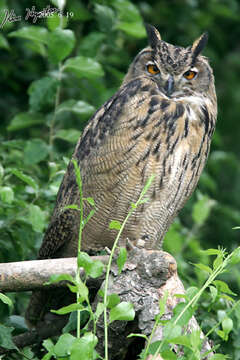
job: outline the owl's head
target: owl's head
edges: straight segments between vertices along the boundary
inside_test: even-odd
[[[124,84],[137,77],[147,77],[155,82],[160,90],[168,97],[179,97],[185,95],[190,95],[194,93],[206,93],[214,88],[214,79],[212,70],[206,58],[200,55],[206,44],[208,39],[207,33],[202,34],[192,45],[186,48],[172,45],[162,40],[160,35],[157,29],[150,25],[146,25],[149,46],[141,51],[136,57],[131,65],[127,74],[124,80]]]

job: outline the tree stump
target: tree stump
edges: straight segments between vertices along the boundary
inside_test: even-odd
[[[155,318],[159,312],[159,302],[167,290],[168,294],[163,320],[172,319],[174,307],[180,302],[184,301],[184,298],[174,296],[185,293],[183,285],[178,276],[177,271],[177,265],[175,259],[169,254],[162,251],[141,249],[133,247],[128,252],[128,258],[121,273],[118,273],[118,268],[115,262],[112,264],[109,282],[108,294],[114,293],[119,295],[121,301],[132,302],[136,315],[134,321],[115,321],[109,325],[109,344],[109,360],[126,360],[136,358],[144,346],[144,340],[137,337],[126,338],[130,333],[139,333],[148,336],[151,334],[155,322]],[[0,291],[21,291],[41,288],[50,275],[61,272],[68,273],[74,276],[76,273],[76,259],[52,259],[46,260],[18,263],[0,264]],[[53,335],[61,333],[61,317],[59,317],[59,326],[54,323],[55,328],[50,324],[42,324],[41,328],[19,335],[14,338],[14,342],[18,347],[22,347],[33,344]],[[97,351],[104,357],[104,325],[102,316],[98,321],[96,330],[98,339]],[[90,285],[96,292],[100,287],[104,288],[103,277],[100,279],[89,280]],[[163,339],[163,330],[164,326],[158,326],[152,338],[152,342],[158,341]],[[186,328],[187,333],[200,329],[197,322],[193,316]],[[202,346],[202,353],[211,350],[210,344],[206,340]],[[29,273],[29,268],[32,268],[30,286],[26,281],[25,271]],[[92,304],[94,310],[98,302],[103,300],[97,294]],[[183,354],[181,347],[175,346],[174,350],[179,357]],[[205,359],[210,359],[213,354],[211,351]],[[66,283],[62,282],[55,286],[66,286]],[[44,270],[44,275],[39,276],[42,267]],[[0,354],[6,352],[6,349],[1,349]],[[106,257],[100,257],[106,263]],[[157,360],[162,359],[158,355]],[[151,356],[147,358],[150,360]]]

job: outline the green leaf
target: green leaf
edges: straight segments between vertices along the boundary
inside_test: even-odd
[[[223,251],[219,249],[208,249],[206,250],[201,250],[202,255],[203,254],[210,255],[218,255],[223,253]]]
[[[7,304],[11,309],[13,307],[13,303],[11,299],[7,296],[4,294],[0,293],[0,299],[3,303]]]
[[[212,269],[208,266],[200,263],[196,264],[194,264],[195,267],[200,269],[201,270],[206,272],[210,274],[212,273]]]
[[[230,264],[233,264],[234,265],[240,262],[240,247],[237,247],[232,253],[232,255],[230,259]]]
[[[74,283],[74,281],[73,277],[69,274],[64,274],[56,275],[58,274],[54,274],[50,276],[49,281],[44,284],[47,285],[48,285],[62,281],[68,281],[72,283]]]
[[[0,187],[0,197],[1,201],[5,203],[10,204],[13,202],[14,198],[14,193],[12,189],[13,188],[11,188],[7,186],[2,186],[4,187]]]
[[[66,28],[68,23],[68,18],[65,16],[60,17],[59,15],[55,13],[50,16],[47,17],[47,26],[50,31],[53,31],[58,28],[63,27],[61,28]]]
[[[143,22],[119,22],[116,27],[121,30],[128,34],[128,35],[132,36],[136,38],[145,38],[146,36],[146,32],[145,28],[142,23]]]
[[[66,4],[66,0],[51,0],[51,1],[56,7],[62,11],[64,8]]]
[[[218,267],[222,265],[223,261],[223,255],[221,252],[220,255],[219,253],[213,263],[213,268],[214,270],[218,268]]]
[[[95,317],[97,322],[99,318],[103,312],[105,307],[103,303],[99,302],[98,301],[97,307],[95,313]]]
[[[1,33],[0,35],[0,48],[7,49],[7,50],[9,49],[9,45],[7,40]]]
[[[218,336],[222,338],[222,339],[226,341],[228,337],[227,338],[227,334],[225,334],[225,332],[221,330],[218,330],[217,332]]]
[[[27,128],[41,124],[45,121],[42,116],[42,115],[35,113],[22,112],[22,113],[17,114],[10,122],[9,126],[7,128],[8,131],[15,131]]]
[[[215,286],[211,286],[211,284],[209,287],[212,299],[212,300],[214,303],[217,297],[218,293],[218,292]]]
[[[81,78],[85,78],[94,79],[98,77],[102,77],[104,74],[102,67],[96,60],[82,56],[77,56],[79,57],[74,57],[67,60],[63,66],[63,70],[74,72],[76,76],[80,77]]]
[[[107,308],[111,309],[118,305],[119,304],[121,300],[119,296],[120,295],[115,294],[111,294],[107,296]]]
[[[55,138],[59,138],[71,143],[75,144],[78,140],[81,134],[81,132],[75,129],[60,129],[62,130],[58,130],[55,135]]]
[[[80,252],[78,256],[78,267],[83,267],[87,275],[91,276],[92,278],[96,278],[102,275],[102,274],[104,267],[103,263],[101,261],[97,260],[93,260],[88,254],[84,252]]]
[[[132,3],[131,1],[127,0],[116,0],[113,2],[113,6],[117,11],[118,16],[121,21],[130,22],[137,22],[142,21],[142,19],[139,11],[137,6]]]
[[[42,232],[46,224],[46,216],[45,212],[41,210],[39,206],[33,204],[29,204],[28,209],[28,220],[31,224],[34,231],[38,232]]]
[[[54,353],[56,357],[65,357],[69,355],[70,351],[69,351],[72,345],[76,339],[77,338],[68,333],[65,334],[61,335],[58,340],[54,347]]]
[[[131,204],[130,204],[132,208],[132,209],[136,209],[137,207],[137,205],[135,203],[131,202]]]
[[[71,292],[76,293],[78,292],[78,287],[75,285],[67,284],[67,285]]]
[[[119,275],[122,272],[124,265],[127,259],[127,251],[125,247],[120,247],[120,249],[119,254],[117,259],[118,271]]]
[[[47,351],[49,351],[54,348],[54,344],[51,339],[47,339],[43,341],[43,345]]]
[[[54,106],[57,89],[59,82],[57,79],[49,77],[43,77],[43,78],[33,81],[28,89],[29,99],[29,103],[31,110],[37,112],[45,109],[46,106]]]
[[[214,282],[213,280],[213,284],[217,287],[217,289],[224,293],[236,296],[237,294],[231,291],[231,290],[227,284],[227,283],[220,280],[215,280]]]
[[[176,344],[185,346],[189,348],[191,348],[191,343],[189,335],[182,335],[175,337],[171,337],[169,340],[169,342]]]
[[[222,294],[221,297],[222,298],[226,300],[226,301],[230,303],[230,302],[234,303],[234,299],[231,297],[225,294]]]
[[[80,338],[76,339],[74,343],[72,344],[71,351],[70,360],[93,360],[98,358],[98,356],[94,348],[96,348],[95,347],[97,343],[97,337],[93,334],[89,332],[87,332]]]
[[[67,323],[64,327],[62,331],[62,333],[69,333],[75,330],[76,330],[77,326],[77,311],[70,313],[69,319]],[[81,321],[83,317],[84,316],[81,316]],[[83,314],[84,313],[80,314],[83,315]]]
[[[11,334],[14,329],[13,327],[7,327],[1,324],[0,325],[0,342],[1,346],[7,349],[17,349],[16,345],[14,344],[12,340],[12,336]]]
[[[106,34],[104,34],[101,32],[91,32],[91,33],[87,35],[82,39],[80,44],[78,48],[78,53],[79,55],[84,54],[85,56],[94,58],[97,56],[98,52],[101,48],[106,38]],[[105,22],[104,26],[106,24]]]
[[[32,50],[30,51],[38,54],[39,54],[43,57],[47,57],[47,53],[46,48],[44,44],[40,42],[36,42],[30,41],[25,44],[25,46],[26,48]]]
[[[177,324],[181,326],[182,326],[186,325],[193,315],[194,311],[191,307],[186,307],[188,306],[187,303],[183,302],[180,303],[176,305],[178,306],[175,306],[174,311],[173,309],[174,315],[174,319],[178,318],[180,314],[182,314],[180,318],[178,320]]]
[[[21,171],[17,169],[12,169],[11,172],[20,179],[30,186],[35,190],[37,191],[38,189],[38,185],[33,178],[28,175],[25,174]]]
[[[67,314],[71,312],[79,310],[83,310],[86,311],[86,308],[81,304],[74,303],[69,305],[68,305],[57,310],[53,310],[52,308],[51,312],[54,313],[61,315]]]
[[[80,211],[79,207],[78,206],[78,205],[73,204],[71,205],[64,206],[63,210],[64,208],[64,210],[69,209],[77,210]]]
[[[89,4],[88,2],[72,1],[68,3],[68,8],[70,12],[70,16],[73,15],[74,20],[78,21],[78,23],[83,23],[81,22],[87,21],[93,18],[92,9],[92,7],[89,8]]]
[[[222,327],[224,332],[228,334],[232,331],[233,327],[233,322],[231,318],[228,317],[226,318],[222,321]]]
[[[95,213],[95,209],[92,209],[87,216],[83,221],[83,222],[84,227],[87,223]]]
[[[109,229],[111,229],[120,230],[121,226],[121,223],[120,222],[116,220],[112,220],[109,225]]]
[[[161,352],[161,355],[162,359],[167,360],[175,360],[179,359],[178,355],[177,355],[170,350],[165,350]]]
[[[148,337],[146,335],[137,333],[132,333],[128,335],[127,338],[138,337],[143,338],[147,341],[148,341]]]
[[[223,360],[227,359],[226,355],[220,354],[213,354],[215,355],[211,356],[211,360]]]
[[[99,260],[94,260],[92,265],[91,266],[89,270],[89,276],[93,278],[97,278],[101,276],[103,272],[104,268],[104,264]]]
[[[47,44],[48,40],[48,32],[46,28],[35,25],[23,27],[20,29],[16,31],[14,31],[8,34],[9,37],[17,37],[26,39],[42,43]]]
[[[222,310],[218,310],[217,312],[218,320],[222,322],[224,319],[225,318],[227,317],[226,312],[227,311]]]
[[[83,300],[83,301],[88,299],[89,291],[87,287],[80,278],[79,280],[78,278],[78,282],[76,284],[78,288],[79,294],[80,292],[81,297]]]
[[[88,117],[94,113],[95,109],[93,106],[84,101],[79,100],[79,101],[73,100],[75,99],[70,99],[60,104],[57,108],[56,113],[60,113],[65,111],[68,112],[72,112],[85,118],[86,117]]]
[[[24,317],[19,315],[12,315],[9,317],[8,324],[9,326],[13,326],[15,329],[15,331],[24,332],[28,330],[28,328],[25,321]]]
[[[194,330],[196,331],[192,331],[190,335],[190,340],[191,344],[192,350],[195,350],[196,354],[199,351],[200,345],[202,341],[201,338],[201,330]],[[189,335],[185,335],[188,336],[189,336]]]
[[[100,31],[103,32],[108,32],[112,30],[113,26],[116,21],[116,16],[113,10],[109,7],[105,5],[95,4],[94,12],[95,12],[97,20],[99,24]]]
[[[110,310],[110,323],[116,320],[120,320],[129,321],[133,320],[135,316],[135,312],[133,306],[130,302],[122,302]]]
[[[93,207],[95,207],[95,202],[93,198],[91,197],[87,197],[89,198],[83,198],[83,200],[85,200]]]
[[[78,267],[82,267],[88,275],[88,272],[94,260],[87,254],[89,253],[84,252],[80,251],[82,252],[79,252],[78,257]]]
[[[54,354],[54,344],[51,339],[47,339],[43,341],[43,345],[48,352],[47,355],[46,353],[42,359],[43,360],[48,360],[52,359],[52,355]]]
[[[163,331],[164,337],[167,341],[169,341],[174,338],[181,336],[182,330],[181,326],[179,325],[175,325],[171,322],[168,322],[164,327]]]
[[[215,201],[210,199],[206,196],[201,196],[200,200],[199,200],[195,203],[193,207],[193,211],[192,216],[195,223],[200,226],[204,224],[208,217],[212,208],[215,204],[216,203]]]
[[[67,29],[65,29],[57,28],[49,34],[48,41],[47,46],[48,44],[48,49],[49,59],[52,63],[56,64],[60,62],[68,56],[72,51],[75,45],[75,38],[74,34],[71,30]]]
[[[49,149],[48,146],[43,140],[35,138],[35,139],[29,141],[28,140],[24,149],[24,161],[26,165],[31,165],[36,164],[43,160],[47,157],[49,153]]]
[[[4,174],[4,169],[1,163],[0,166],[0,182],[3,178]]]
[[[188,300],[192,300],[194,296],[198,293],[199,289],[196,287],[191,287],[189,288],[188,288],[186,292],[186,297],[187,295]]]
[[[159,347],[161,342],[158,340],[156,341],[155,341],[150,344],[148,354],[155,355],[153,354],[158,354],[159,352]],[[145,353],[145,349],[144,351],[143,355]],[[144,359],[145,360],[145,356]],[[151,360],[151,357],[150,358]]]

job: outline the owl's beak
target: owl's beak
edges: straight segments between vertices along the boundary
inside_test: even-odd
[[[165,90],[167,95],[169,96],[173,93],[174,87],[174,79],[172,75],[170,75],[165,85],[164,90]]]

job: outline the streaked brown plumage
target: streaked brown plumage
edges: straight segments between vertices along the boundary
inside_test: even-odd
[[[157,174],[148,192],[149,201],[138,208],[127,224],[121,239],[122,244],[127,239],[147,248],[161,248],[163,238],[174,218],[192,193],[196,186],[208,155],[217,115],[217,107],[213,73],[207,59],[199,54],[208,40],[205,33],[188,48],[177,47],[162,41],[158,32],[154,27],[147,26],[149,46],[142,50],[135,58],[118,92],[100,108],[88,123],[77,145],[73,155],[77,160],[81,170],[84,197],[93,197],[98,210],[85,227],[83,234],[82,249],[88,251],[102,249],[106,246],[111,247],[116,235],[115,230],[109,230],[108,225],[111,220],[123,221],[131,207],[130,203],[137,200],[144,185],[150,175]],[[76,256],[79,222],[78,212],[74,210],[63,210],[64,206],[80,202],[72,163],[70,163],[58,193],[56,205],[50,224],[46,232],[39,254],[39,259]],[[27,312],[27,318],[31,320],[38,317],[39,311],[35,305],[36,299],[34,293]],[[84,207],[85,216],[89,213],[91,206],[85,202]]]

